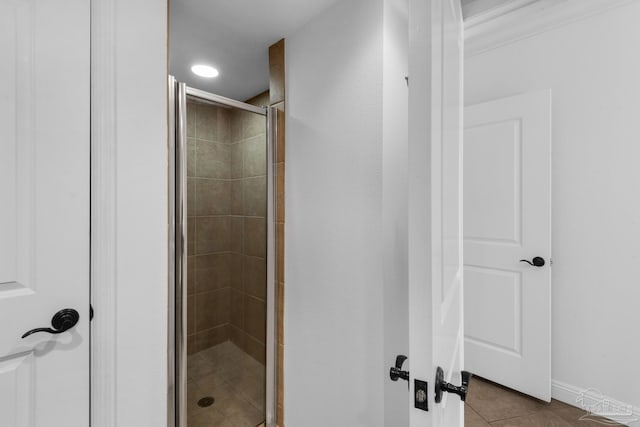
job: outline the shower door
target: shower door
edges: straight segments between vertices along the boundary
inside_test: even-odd
[[[176,136],[175,191],[176,221],[175,318],[176,362],[175,367],[176,417],[179,427],[225,423],[236,426],[275,425],[274,394],[275,346],[273,342],[275,293],[273,259],[273,155],[270,142],[267,109],[261,106],[269,100],[254,99],[254,105],[233,100],[174,83],[175,90]]]

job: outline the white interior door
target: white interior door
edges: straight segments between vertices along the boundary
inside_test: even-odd
[[[9,427],[87,427],[89,423],[89,145],[90,48],[89,44],[90,2],[83,0],[0,0],[0,136],[0,322],[0,425]],[[50,327],[53,314],[64,308],[76,309],[80,319],[75,327],[61,334],[36,333],[23,339],[22,335],[33,328]]]
[[[445,393],[441,402],[437,403],[434,398],[434,381],[437,367],[442,367],[445,381],[460,386],[463,363],[462,272],[462,101],[463,27],[460,0],[415,0],[410,3],[409,114],[409,274],[411,404],[410,427],[441,426],[454,427],[463,425],[463,405],[459,396]],[[427,381],[428,412],[414,408],[416,389],[415,379]]]
[[[473,373],[548,402],[551,397],[550,358],[550,327],[551,323],[550,286],[551,227],[550,214],[551,97],[549,91],[527,93],[465,108],[464,169],[465,333],[465,356],[467,369]],[[544,266],[532,266],[522,260],[532,260],[535,256],[544,259]]]

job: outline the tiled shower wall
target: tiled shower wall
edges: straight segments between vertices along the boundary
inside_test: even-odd
[[[263,116],[205,104],[188,102],[188,113],[188,241],[188,353],[194,353],[231,339],[240,348],[264,364],[265,357],[266,313],[266,145],[265,120]]]
[[[229,339],[230,304],[232,281],[238,281],[241,260],[238,254],[240,250],[238,239],[233,237],[241,227],[241,221],[231,216],[231,155],[229,110],[203,104],[187,102],[187,134],[188,264],[188,299],[187,304],[188,326],[188,353],[194,353]]]
[[[234,283],[231,292],[231,314],[229,330],[231,341],[255,359],[264,364],[266,356],[266,227],[267,200],[266,161],[267,146],[266,135],[266,117],[239,110],[233,110],[230,117],[231,131],[231,171],[233,187],[232,214],[241,219],[243,224],[242,245],[239,255],[241,259],[242,279]],[[262,106],[268,104],[268,94],[266,103],[260,102],[266,95],[261,95],[247,102]]]
[[[285,94],[285,40],[283,39],[269,47],[270,82],[269,89],[270,105],[276,108],[276,155],[274,159],[274,164],[276,183],[275,201],[276,205],[276,250],[277,294],[276,302],[277,312],[277,340],[278,344],[277,365],[277,423],[278,427],[284,427],[284,314],[285,282],[284,271],[285,261],[284,257],[285,199]]]

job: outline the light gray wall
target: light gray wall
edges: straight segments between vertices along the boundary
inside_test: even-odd
[[[116,313],[102,313],[97,310],[94,322],[116,322],[115,343],[116,359],[113,363],[115,411],[100,421],[106,424],[113,419],[113,425],[148,427],[162,426],[167,424],[167,386],[168,256],[168,162],[169,156],[167,144],[167,3],[141,0],[114,0],[113,5],[115,36],[114,51],[102,52],[105,62],[110,54],[114,54],[115,80],[114,132],[117,175],[113,183],[116,197],[115,242],[116,269],[113,284],[116,288]],[[145,17],[145,30],[140,32],[140,17]],[[101,378],[93,379],[102,383]]]
[[[383,119],[382,124],[383,146],[383,183],[382,210],[384,273],[384,364],[385,368],[393,366],[397,354],[409,355],[408,300],[408,173],[407,169],[408,155],[408,89],[405,79],[408,74],[408,0],[384,0],[383,29]],[[404,381],[392,382],[388,376],[388,369],[384,369],[382,373],[384,384],[384,426],[409,426],[409,391]],[[402,368],[408,371],[411,360],[407,360]]]
[[[580,389],[594,388],[620,401],[640,407],[640,371],[637,366],[640,355],[638,340],[640,288],[637,283],[640,276],[640,202],[638,197],[640,146],[640,57],[637,53],[640,36],[640,3],[630,4],[467,59],[465,67],[465,103],[469,105],[532,90],[551,88],[553,97],[552,152],[553,193],[552,198],[553,250],[552,287],[553,302],[552,345],[552,379]]]
[[[286,234],[285,381],[285,424],[293,426],[382,426],[384,421],[383,296],[382,227],[382,0],[344,0],[329,9],[287,40],[287,69]]]

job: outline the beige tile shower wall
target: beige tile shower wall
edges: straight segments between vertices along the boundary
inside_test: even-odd
[[[266,192],[266,120],[264,116],[234,109],[230,116],[231,150],[232,204],[232,216],[242,224],[239,253],[241,261],[241,278],[231,290],[231,300],[230,339],[252,357],[264,364],[266,356],[265,350],[266,336]],[[268,92],[247,102],[260,106],[268,105]]]
[[[270,106],[277,106],[276,149],[276,154],[274,167],[276,172],[276,226],[277,232],[276,241],[277,245],[276,254],[277,288],[277,337],[278,343],[277,366],[277,423],[278,427],[284,427],[284,303],[285,299],[284,258],[284,231],[285,211],[284,207],[285,197],[284,177],[285,173],[285,46],[285,40],[283,39],[269,47],[270,83]]]
[[[230,336],[231,307],[232,289],[237,287],[241,279],[242,259],[240,255],[243,242],[238,238],[242,233],[243,223],[241,218],[234,216],[232,210],[234,194],[231,167],[232,146],[231,142],[230,109],[189,102],[187,110],[188,121],[187,125],[188,235],[188,326],[188,354],[196,352],[228,340]]]
[[[285,114],[283,105],[277,112],[276,153],[274,168],[276,172],[276,265],[277,276],[276,278],[277,284],[277,338],[278,342],[277,369],[277,423],[279,427],[284,427],[284,308],[285,289],[284,268],[284,222],[285,214],[284,205],[285,189],[284,185],[285,181]]]

